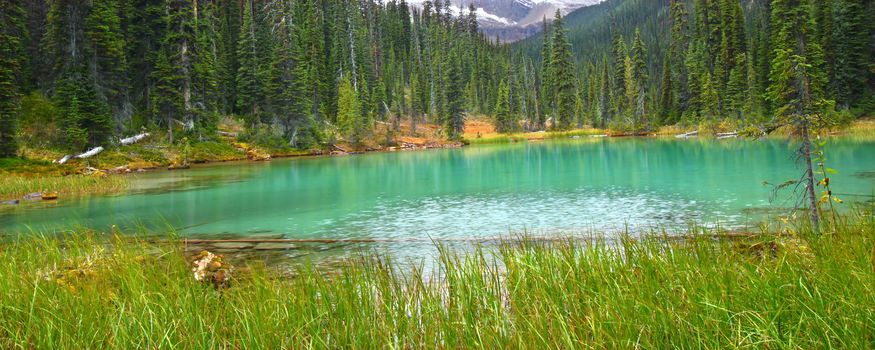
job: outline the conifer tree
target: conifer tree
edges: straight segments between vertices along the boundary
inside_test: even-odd
[[[873,32],[871,25],[867,26],[875,17],[871,15],[873,7],[870,0],[868,7],[869,18],[867,18],[867,6],[864,0],[835,0],[832,14],[824,16],[832,20],[831,33],[823,33],[823,36],[828,37],[831,44],[832,63],[830,67],[833,75],[831,87],[835,94],[835,100],[840,107],[846,109],[859,100],[864,93],[867,74],[867,67],[871,67],[874,59],[872,47],[870,43]]]
[[[169,49],[165,46],[158,52],[152,76],[154,83],[154,92],[151,97],[152,114],[157,122],[168,129],[168,137],[171,144],[175,140],[173,131],[175,118],[185,114],[182,92],[179,88],[180,82],[182,78],[179,74],[180,71],[173,66],[170,57]]]
[[[626,64],[627,52],[625,40],[615,29],[613,41],[613,55],[612,55],[614,67],[613,81],[612,83],[614,88],[612,98],[611,115],[620,116],[624,114],[626,109],[626,100],[628,83],[626,80]]]
[[[701,93],[700,98],[701,110],[700,115],[704,121],[713,121],[719,117],[719,102],[720,100],[714,79],[710,72],[706,72],[702,75],[701,85]]]
[[[508,85],[502,80],[499,86],[497,103],[494,109],[496,125],[496,131],[503,133],[511,132],[513,129],[513,123],[514,121],[510,109],[510,99]]]
[[[813,147],[809,135],[820,127],[830,124],[828,113],[831,103],[824,98],[823,84],[826,79],[823,74],[820,58],[820,47],[816,40],[812,40],[812,23],[809,6],[801,0],[773,0],[771,9],[772,37],[771,41],[774,48],[774,55],[771,63],[770,84],[768,91],[768,97],[776,107],[774,119],[769,131],[783,125],[791,125],[802,140],[799,152],[806,166],[803,178],[812,224],[816,229],[819,225],[818,200],[815,194],[815,182],[812,160]]]
[[[238,51],[237,56],[239,64],[237,79],[237,99],[236,104],[237,110],[249,117],[249,125],[254,126],[259,120],[260,107],[263,101],[263,96],[264,87],[262,83],[263,74],[259,57],[259,45],[257,33],[258,29],[255,17],[252,0],[248,0],[244,6],[244,12],[238,45]]]
[[[463,105],[464,101],[462,76],[457,63],[460,59],[458,49],[454,47],[448,55],[444,65],[446,74],[445,99],[446,126],[447,134],[450,139],[457,140],[461,138],[464,127],[464,112]]]
[[[360,141],[361,132],[360,128],[361,109],[359,97],[351,82],[350,76],[344,76],[339,85],[337,107],[338,105],[337,121],[339,129],[342,135],[355,144]]]
[[[672,77],[671,57],[668,53],[663,62],[663,74],[660,87],[660,123],[664,125],[669,125],[676,122],[674,119],[676,115],[675,106],[675,98]]]
[[[745,54],[739,54],[736,58],[727,83],[725,103],[726,107],[725,110],[729,115],[734,117],[737,122],[744,123],[743,116],[748,90],[748,83],[747,79],[748,71]]]
[[[98,98],[111,107],[113,115],[119,125],[130,118],[132,112],[129,104],[125,40],[122,35],[119,4],[118,0],[92,1],[90,10],[85,20],[85,33],[89,44],[88,51],[89,65],[96,83]]]
[[[541,60],[540,89],[537,103],[540,107],[536,117],[538,118],[536,128],[541,129],[545,128],[547,118],[552,112],[554,97],[554,93],[551,89],[554,87],[553,76],[550,71],[551,67],[553,66],[551,61],[553,49],[552,44],[553,35],[550,34],[548,23],[545,16],[542,21],[543,27],[542,31],[543,45],[541,53]]]
[[[18,83],[16,77],[20,67],[19,63],[21,55],[20,50],[24,33],[24,11],[18,1],[1,0],[0,7],[4,10],[0,14],[0,158],[13,157],[17,155],[18,148],[16,140],[17,122],[19,107],[19,98]]]
[[[670,7],[671,31],[671,42],[668,55],[665,59],[665,66],[670,68],[670,79],[672,83],[672,89],[671,93],[677,101],[671,101],[672,105],[669,109],[676,113],[678,109],[682,109],[686,108],[690,96],[687,87],[687,72],[685,63],[689,40],[688,13],[686,9],[686,4],[681,0],[672,0]],[[676,115],[672,121],[666,121],[672,123],[676,122]]]
[[[649,128],[649,121],[647,120],[646,101],[646,95],[649,77],[647,71],[647,65],[646,61],[647,57],[646,49],[641,38],[640,29],[636,29],[632,47],[632,75],[635,82],[634,86],[635,98],[634,104],[635,106],[635,119],[637,123]]]
[[[553,33],[551,58],[549,64],[549,70],[550,82],[555,85],[550,89],[554,95],[555,103],[555,113],[554,128],[565,130],[569,129],[574,118],[576,89],[574,82],[574,69],[571,54],[571,46],[567,39],[562,19],[561,12],[557,10],[553,25]]]

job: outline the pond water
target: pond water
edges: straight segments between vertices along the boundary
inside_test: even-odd
[[[112,224],[166,233],[171,226],[179,235],[204,237],[262,235],[281,235],[287,238],[460,240],[507,235],[525,230],[533,234],[558,235],[597,232],[638,231],[653,227],[678,228],[692,223],[740,226],[764,219],[764,215],[783,213],[796,202],[789,191],[770,203],[770,188],[762,182],[779,183],[800,177],[801,172],[794,155],[796,145],[785,140],[684,140],[653,138],[583,139],[468,147],[459,149],[370,154],[344,157],[275,160],[271,162],[212,165],[184,171],[162,171],[132,175],[133,189],[128,193],[111,196],[96,196],[0,208],[0,231],[8,233],[30,229],[48,231],[83,226],[106,230]],[[875,142],[833,138],[827,146],[828,164],[840,171],[833,178],[833,190],[849,203],[870,200],[875,190]]]

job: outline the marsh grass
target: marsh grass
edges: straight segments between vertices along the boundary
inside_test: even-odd
[[[26,194],[38,192],[57,192],[61,198],[89,194],[99,194],[114,193],[126,190],[129,186],[129,180],[124,176],[111,175],[107,176],[76,175],[62,176],[42,176],[32,177],[16,175],[3,174],[0,183],[0,200],[8,200],[20,198]]]
[[[590,128],[585,129],[580,129],[565,131],[532,132],[522,133],[499,134],[495,133],[485,135],[481,137],[472,137],[468,134],[466,140],[469,144],[496,144],[511,143],[529,141],[537,141],[549,139],[557,139],[577,137],[581,137],[604,134],[605,130]]]
[[[12,240],[0,249],[0,348],[432,348],[832,348],[872,348],[875,340],[875,227],[870,213],[840,224],[820,236],[807,228],[786,227],[743,240],[718,240],[696,233],[675,240],[661,237],[607,241],[508,241],[492,252],[478,250],[464,254],[441,248],[438,271],[425,271],[416,266],[400,268],[384,258],[362,257],[351,260],[338,271],[319,272],[303,264],[291,278],[278,278],[269,268],[254,266],[237,272],[232,287],[220,291],[195,281],[179,245],[146,243],[135,239],[107,238],[83,232],[62,238],[33,235]]]

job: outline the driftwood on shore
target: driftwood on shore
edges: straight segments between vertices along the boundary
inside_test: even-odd
[[[55,163],[60,164],[64,164],[68,161],[74,156],[71,155],[65,155],[65,156],[58,160],[52,162]]]
[[[93,148],[86,152],[76,156],[74,157],[80,159],[84,159],[92,157],[104,151],[104,148],[100,146]]]
[[[738,137],[738,132],[732,132],[728,133],[717,133],[716,135],[718,140],[719,139],[734,138]]]
[[[52,162],[58,164],[64,164],[73,158],[84,159],[92,157],[104,151],[104,147],[99,146],[91,149],[81,154],[74,156],[70,155],[66,155],[60,159]],[[131,137],[120,139],[119,142],[120,145],[131,145],[136,143],[150,136],[150,133],[142,133]]]
[[[72,158],[83,159],[89,158],[98,154],[105,150],[103,147],[95,147],[86,152],[76,156],[67,155],[54,163],[60,164],[64,164]]]
[[[148,133],[142,133],[131,137],[120,139],[119,142],[120,145],[129,145],[137,143],[142,140],[150,136],[150,134]]]
[[[699,131],[697,130],[674,136],[677,138],[685,138],[694,137],[698,136]]]

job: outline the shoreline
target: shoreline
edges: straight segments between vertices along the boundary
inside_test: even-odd
[[[540,142],[548,140],[594,138],[655,138],[672,137],[682,134],[684,130],[677,129],[670,133],[657,132],[644,135],[636,134],[632,135],[612,133],[601,129],[584,128],[567,131],[544,131],[510,134],[497,134],[493,133],[479,134],[480,138],[471,138],[477,134],[466,133],[462,141],[432,140],[422,140],[418,143],[406,142],[404,138],[399,138],[399,146],[350,148],[351,152],[341,146],[332,145],[320,150],[299,151],[295,150],[268,151],[266,158],[253,159],[248,152],[251,148],[243,147],[233,140],[224,139],[220,142],[213,142],[216,147],[225,147],[224,156],[209,154],[194,160],[186,167],[174,167],[174,161],[170,159],[176,153],[170,152],[168,157],[158,162],[152,162],[133,160],[122,165],[112,162],[109,166],[94,168],[84,165],[90,162],[62,165],[52,164],[45,160],[34,160],[22,159],[23,169],[9,168],[0,168],[0,174],[21,183],[26,190],[7,190],[5,195],[0,187],[0,203],[21,200],[18,197],[37,192],[57,192],[74,196],[82,196],[119,193],[124,191],[123,185],[116,183],[126,175],[145,172],[176,171],[229,163],[263,162],[272,159],[282,159],[335,157],[374,153],[425,151],[439,149],[451,149],[479,145],[525,142]],[[875,136],[875,120],[861,119],[846,127],[828,132],[827,137],[848,137],[868,139]],[[481,131],[487,131],[483,121],[472,121],[475,131],[479,122]],[[111,178],[112,186],[105,186],[99,180]],[[45,188],[39,188],[40,184],[48,182],[53,183]],[[228,157],[228,148],[233,148],[236,153]],[[709,136],[693,137],[704,139],[713,139]],[[167,147],[159,144],[151,147]],[[113,153],[124,153],[113,149]],[[787,137],[785,134],[773,137]],[[129,150],[128,154],[136,154]],[[142,145],[137,147],[148,148]],[[36,164],[31,166],[28,162]]]

